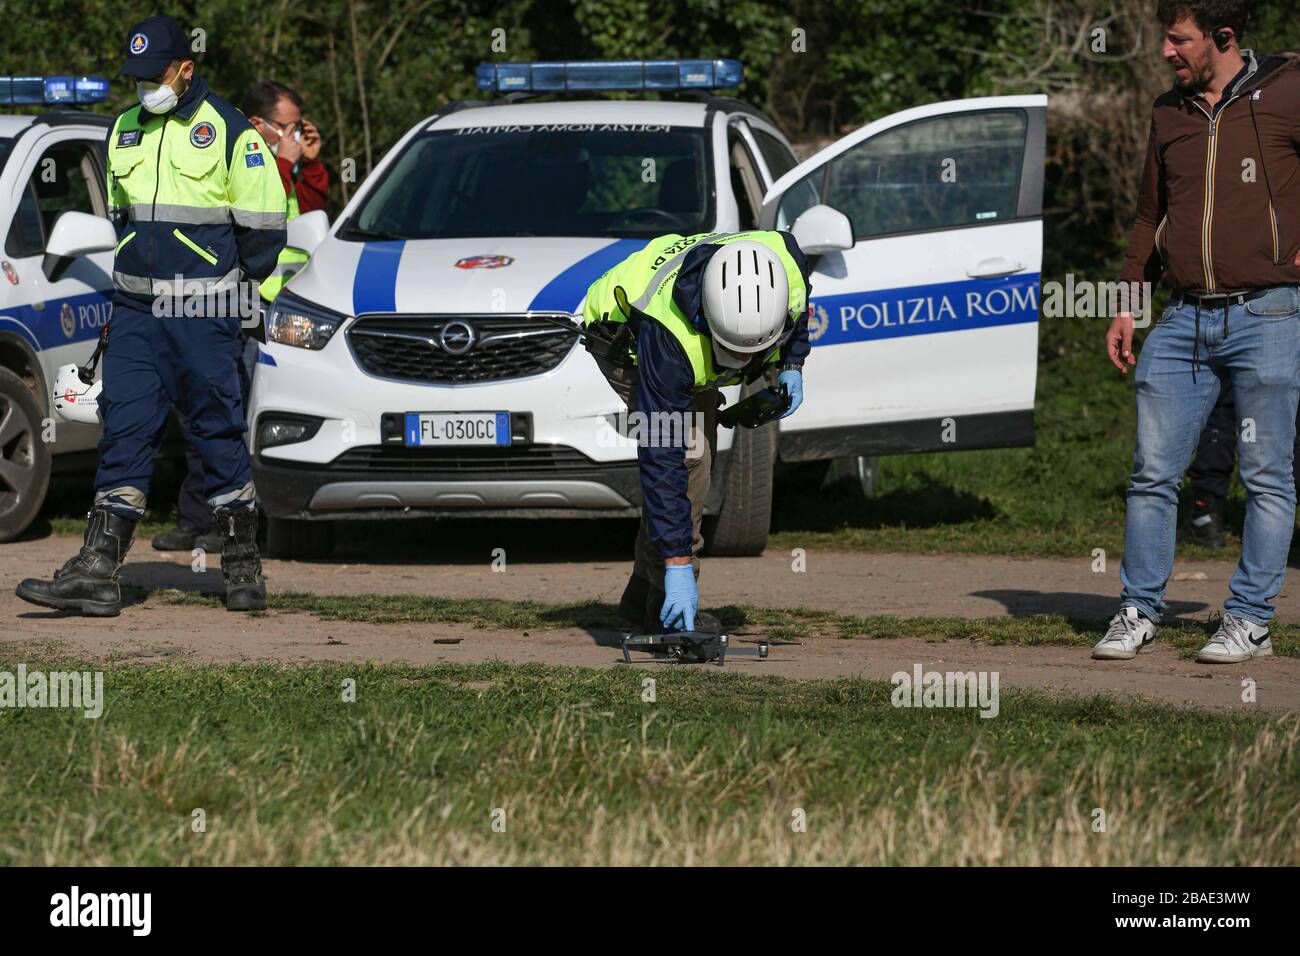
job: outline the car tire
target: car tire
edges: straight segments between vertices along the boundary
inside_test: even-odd
[[[49,483],[52,457],[49,444],[42,440],[41,432],[45,415],[37,398],[20,377],[9,369],[0,367],[0,542],[8,542],[22,534],[36,517],[44,503]]]
[[[706,520],[704,528],[706,551],[710,556],[753,556],[761,554],[766,547],[771,520],[774,467],[776,452],[777,426],[774,422],[756,429],[735,428],[725,480],[724,498],[717,514]]]
[[[323,559],[331,556],[333,544],[332,523],[324,521],[313,521],[279,518],[267,518],[266,557],[276,559],[299,560]]]

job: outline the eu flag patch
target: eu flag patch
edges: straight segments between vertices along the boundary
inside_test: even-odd
[[[250,153],[245,156],[246,167],[251,167],[264,166],[263,156],[259,153]]]

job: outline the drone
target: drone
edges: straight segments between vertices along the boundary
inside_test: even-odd
[[[729,652],[733,656],[752,656],[764,661],[769,656],[769,641],[761,640],[756,648],[731,648],[727,634],[708,631],[691,630],[648,634],[635,634],[625,631],[621,641],[624,663],[632,664],[631,650],[644,651],[663,661],[676,664],[697,663],[715,663],[722,667]]]

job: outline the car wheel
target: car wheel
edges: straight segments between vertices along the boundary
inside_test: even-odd
[[[44,415],[36,397],[19,376],[7,368],[0,368],[0,542],[11,541],[27,529],[42,507],[48,487],[51,467],[51,448],[41,437]]]
[[[752,556],[761,554],[766,546],[770,527],[773,492],[773,479],[777,432],[776,422],[755,429],[738,428],[734,430],[725,484],[724,498],[716,516],[706,521],[704,532],[707,554],[715,556]]]
[[[269,518],[267,522],[266,557],[276,559],[307,560],[328,558],[332,552],[333,541],[332,526],[330,522],[279,518]]]

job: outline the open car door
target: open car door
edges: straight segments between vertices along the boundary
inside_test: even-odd
[[[1046,95],[966,99],[913,108],[878,120],[827,147],[780,178],[764,197],[762,228],[791,230],[813,259],[810,330],[813,349],[806,364],[806,400],[797,413],[780,424],[780,457],[792,461],[904,452],[1032,445],[1042,247],[1042,202]],[[823,206],[847,216],[849,228],[835,229],[844,222]]]

